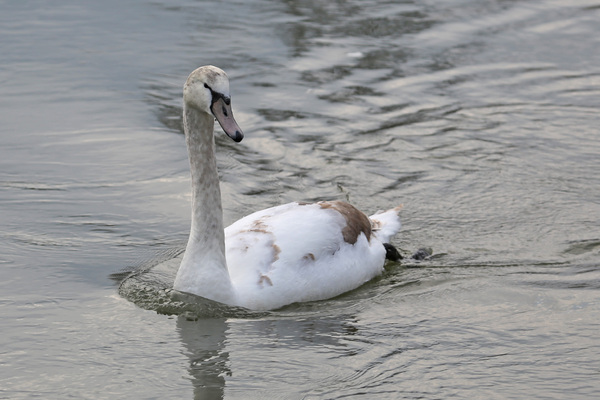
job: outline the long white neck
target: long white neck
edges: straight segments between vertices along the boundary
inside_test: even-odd
[[[219,180],[215,153],[214,128],[214,116],[184,105],[184,125],[190,165],[192,189],[192,217],[190,235],[184,256],[175,280],[174,286],[176,290],[192,293],[213,300],[229,304],[236,304],[235,292],[232,286],[227,268],[225,256],[224,230]]]

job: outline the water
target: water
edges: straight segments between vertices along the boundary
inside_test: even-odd
[[[0,17],[0,313],[0,398],[227,398],[429,398],[593,398],[600,390],[600,343],[597,338],[600,318],[600,141],[598,136],[600,97],[600,4],[596,1],[480,1],[232,2],[64,1],[57,4],[29,1],[2,3]],[[403,230],[393,243],[407,256],[420,247],[432,247],[433,258],[389,265],[385,276],[339,298],[257,314],[183,298],[172,300],[167,286],[172,270],[144,274],[149,302],[134,304],[119,294],[119,272],[141,266],[146,268],[177,253],[188,236],[190,196],[187,159],[181,127],[181,86],[191,69],[210,62],[225,69],[231,76],[234,112],[247,137],[238,145],[217,134],[226,223],[256,210],[294,200],[346,199],[369,213],[403,202]]]

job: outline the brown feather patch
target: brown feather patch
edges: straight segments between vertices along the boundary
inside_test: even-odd
[[[350,244],[355,244],[361,232],[364,233],[368,241],[370,241],[371,233],[371,222],[367,216],[353,206],[343,201],[322,201],[317,203],[324,209],[332,209],[340,213],[346,219],[346,226],[343,228],[342,233],[344,241]]]
[[[277,261],[279,259],[279,255],[281,251],[280,247],[278,245],[274,244],[272,246],[274,251],[273,262]]]
[[[313,253],[310,253],[306,254],[303,258],[304,260],[309,261],[315,261],[315,259],[316,259],[314,254]]]

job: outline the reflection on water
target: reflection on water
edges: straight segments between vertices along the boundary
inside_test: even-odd
[[[304,363],[312,363],[316,354],[323,361],[329,357],[346,357],[356,355],[355,350],[347,345],[352,342],[357,330],[355,317],[350,316],[334,318],[330,317],[302,319],[297,316],[293,318],[286,317],[245,320],[204,319],[199,321],[190,321],[182,317],[177,319],[177,328],[189,359],[189,370],[194,386],[194,398],[220,398],[215,396],[224,396],[226,388],[235,397],[269,398],[279,397],[281,393],[288,392],[293,397],[310,392],[306,386],[303,390],[298,378],[310,379],[313,384],[319,387],[326,388],[332,381],[330,374],[341,378],[340,371],[331,370],[324,364],[325,369],[320,371],[307,371]],[[242,388],[228,385],[226,381],[239,376],[252,377],[250,385]],[[247,369],[243,366],[255,364],[254,367]],[[276,382],[268,377],[278,376]]]
[[[189,372],[192,378],[195,399],[218,399],[224,397],[225,377],[230,375],[228,354],[225,349],[227,322],[222,319],[205,319],[198,323],[192,323],[183,318],[177,318],[177,328],[190,360]]]
[[[592,398],[597,394],[599,309],[600,197],[598,117],[600,93],[599,12],[597,0],[527,2],[454,0],[446,2],[294,1],[62,2],[49,7],[27,0],[3,4],[0,25],[3,66],[0,70],[0,311],[2,319],[0,397],[149,398],[450,398]],[[216,133],[226,224],[262,208],[297,200],[346,199],[370,213],[402,202],[404,228],[394,243],[407,256],[420,247],[432,247],[436,257],[390,269],[385,276],[342,297],[257,315],[170,291],[177,260],[160,264],[176,255],[189,232],[189,174],[181,123],[181,87],[190,70],[207,63],[223,67],[230,74],[233,108],[246,137],[239,145]],[[146,266],[116,275],[122,298],[107,277],[128,265]]]

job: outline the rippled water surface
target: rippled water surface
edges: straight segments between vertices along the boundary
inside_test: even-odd
[[[336,398],[489,398],[590,399],[600,392],[600,111],[600,1],[268,1],[63,1],[58,3],[24,0],[0,5],[0,289],[0,398],[149,398],[255,399]],[[384,276],[340,298],[288,307],[270,313],[254,313],[171,292],[170,286],[178,261],[154,266],[179,254],[189,230],[189,173],[181,120],[181,87],[190,71],[203,64],[219,65],[230,74],[234,112],[247,137],[238,145],[217,132],[225,218],[228,224],[252,211],[295,200],[345,199],[368,213],[403,203],[403,231],[392,241],[408,259],[401,265],[390,263]],[[421,262],[408,256],[422,246],[433,248],[434,256]]]

